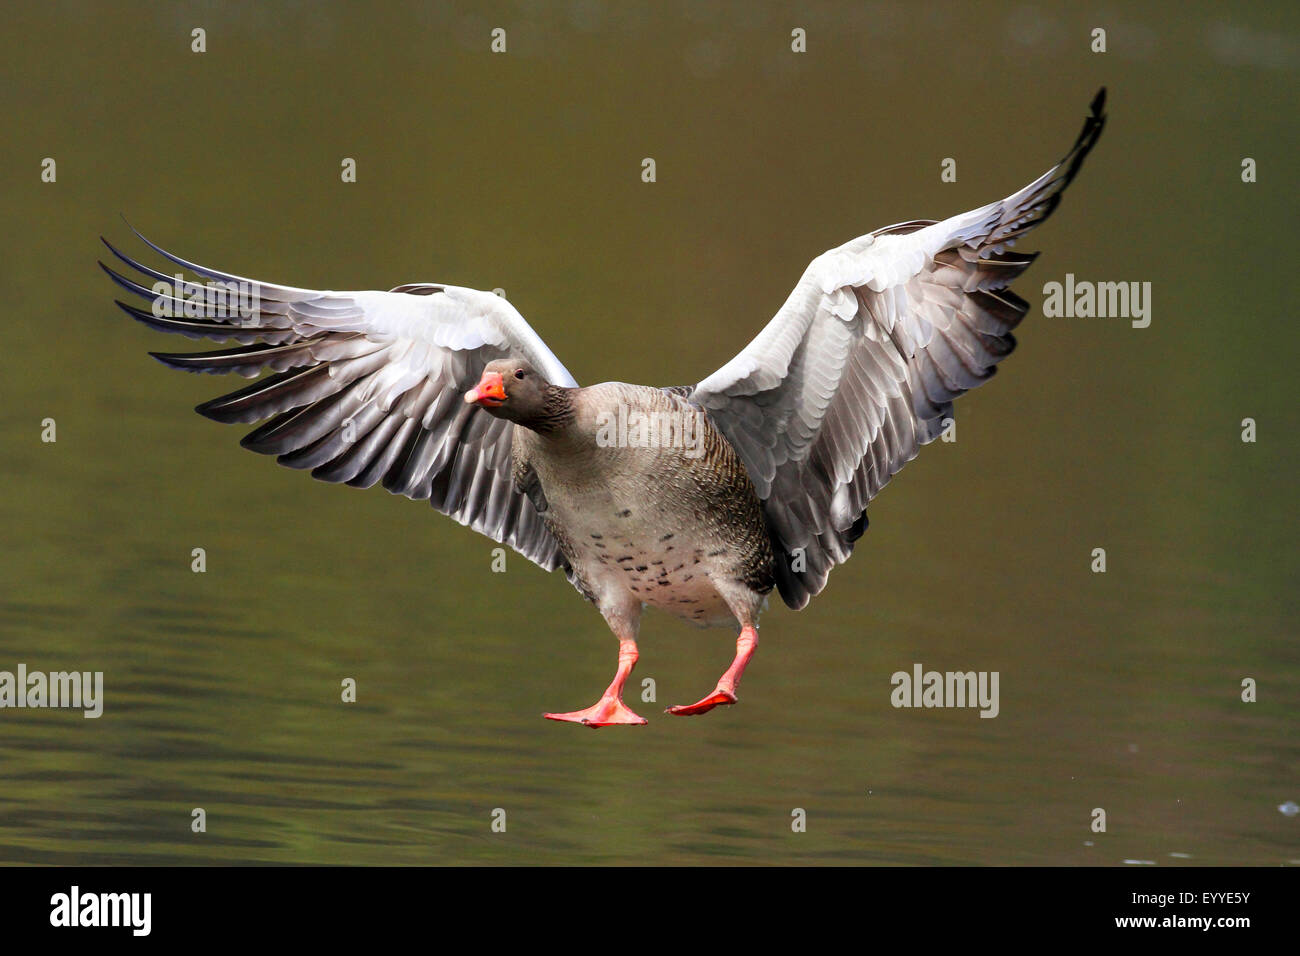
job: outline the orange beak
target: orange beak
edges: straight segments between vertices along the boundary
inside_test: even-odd
[[[464,395],[464,402],[471,404],[475,404],[486,407],[495,407],[500,405],[507,399],[502,375],[497,372],[485,371],[479,383],[472,389]]]

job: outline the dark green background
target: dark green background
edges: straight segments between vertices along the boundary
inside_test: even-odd
[[[643,6],[306,4],[54,4],[7,10],[0,69],[4,346],[0,356],[0,668],[104,670],[107,709],[97,722],[68,711],[0,711],[0,862],[704,863],[1297,863],[1300,822],[1276,808],[1300,797],[1296,745],[1295,294],[1297,15],[1293,4],[701,4]],[[723,363],[774,313],[813,255],[900,219],[947,216],[1006,195],[1046,169],[1071,144],[1096,87],[1110,91],[1110,127],[1053,219],[1023,244],[1044,254],[1016,287],[1035,306],[997,380],[957,404],[958,443],[930,445],[876,501],[857,554],[805,613],[774,606],[736,708],[685,721],[658,712],[707,692],[731,655],[731,636],[647,615],[637,676],[658,681],[648,728],[591,733],[538,715],[588,705],[613,673],[615,645],[597,614],[563,581],[512,555],[506,575],[489,574],[491,542],[406,499],[320,484],[237,448],[239,434],[190,412],[227,382],[169,372],[144,354],[187,347],[127,320],[95,264],[101,232],[139,252],[120,215],[183,256],[257,278],[315,288],[384,288],[420,279],[504,290],[581,382],[694,383]],[[1001,715],[892,709],[888,676],[912,666],[1001,672]],[[1153,283],[1153,323],[1042,317],[1042,285],[1065,276]],[[494,26],[508,30],[509,54],[487,52]],[[1107,27],[1109,53],[1090,53],[1090,29]],[[359,703],[339,703],[339,681],[357,679]],[[358,183],[340,183],[342,157],[358,159]],[[1239,702],[1245,676],[1259,681],[1259,703]],[[1108,550],[1108,573],[1089,572],[1092,548]],[[207,29],[208,53],[190,53],[192,27]],[[208,833],[190,833],[192,807],[207,809]],[[1258,160],[1259,183],[1240,182],[1244,156]],[[958,159],[958,182],[940,183],[942,158]],[[191,548],[207,549],[208,573],[190,572]],[[1108,810],[1108,833],[1089,831],[1092,808]],[[794,26],[808,30],[808,53],[790,53]],[[1242,418],[1258,420],[1259,442],[1240,442]],[[42,158],[57,159],[58,183],[39,181]],[[57,419],[58,443],[40,443],[43,418]],[[658,161],[658,183],[639,180],[645,156]],[[791,833],[791,809],[807,810],[807,833]],[[507,833],[489,832],[496,807],[508,811]]]

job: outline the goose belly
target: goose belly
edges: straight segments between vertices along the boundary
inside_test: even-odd
[[[554,517],[563,525],[570,560],[598,601],[607,588],[629,593],[633,598],[701,626],[734,623],[734,617],[714,582],[730,577],[738,557],[699,521],[693,509],[683,508],[678,500],[649,501],[644,494],[619,494],[617,488],[606,488],[568,501]]]

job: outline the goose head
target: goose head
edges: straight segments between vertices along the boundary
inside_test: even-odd
[[[490,414],[539,431],[548,431],[572,419],[572,390],[552,385],[527,362],[519,359],[498,359],[487,364],[477,385],[464,394],[464,402],[482,407]]]

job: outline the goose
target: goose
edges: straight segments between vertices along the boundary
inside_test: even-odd
[[[639,618],[647,605],[703,627],[736,627],[735,658],[712,691],[695,703],[667,708],[668,715],[696,716],[736,702],[739,683],[758,646],[758,617],[773,589],[796,611],[825,588],[831,569],[847,560],[867,525],[867,505],[901,467],[941,433],[955,398],[989,379],[1016,344],[1011,334],[1030,306],[1008,288],[1037,256],[1011,250],[1020,237],[1048,217],[1100,136],[1104,123],[1105,89],[1097,93],[1077,141],[1057,165],[1009,197],[942,221],[915,220],[878,229],[815,257],[773,319],[734,358],[693,386],[658,388],[613,382],[581,387],[515,308],[500,295],[441,283],[411,283],[386,291],[318,291],[247,279],[187,261],[131,230],[152,252],[202,280],[168,275],[102,242],[137,279],[99,263],[115,284],[153,305],[116,304],[150,329],[237,345],[198,353],[149,353],[173,369],[257,378],[252,384],[196,406],[200,414],[222,423],[259,423],[240,444],[325,481],[372,487],[417,499],[567,579],[600,611],[619,646],[616,676],[593,706],[543,717],[595,727],[646,724],[623,700],[624,687],[638,659]]]

